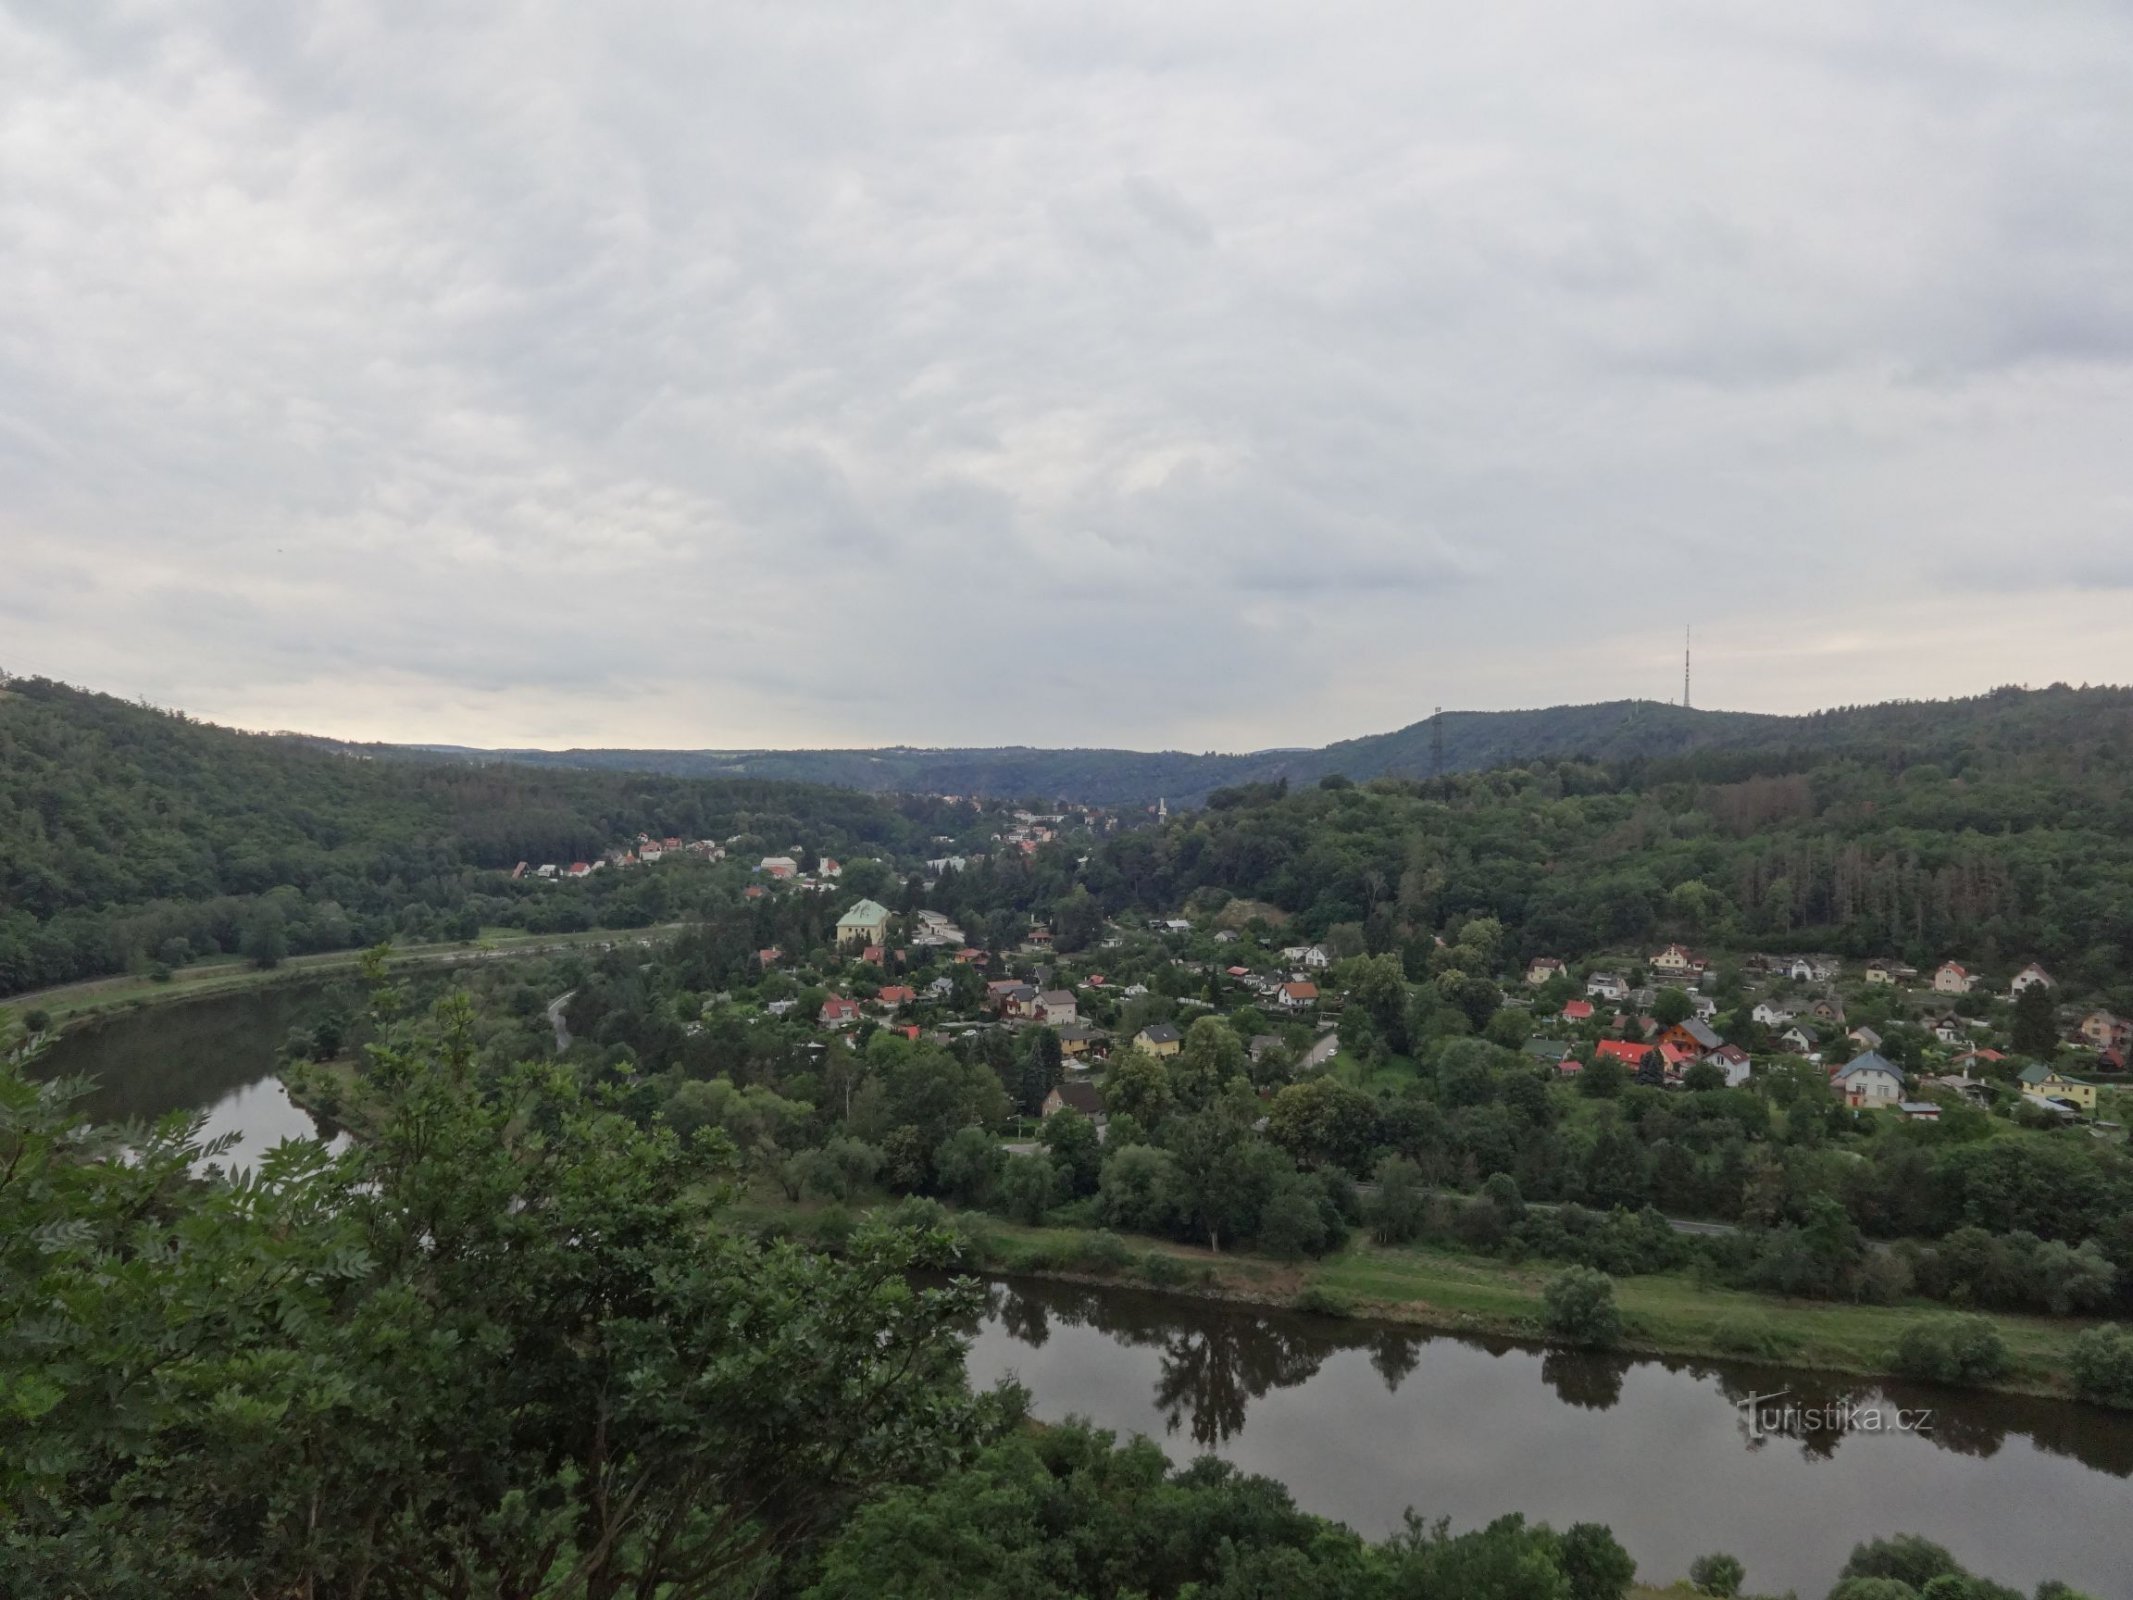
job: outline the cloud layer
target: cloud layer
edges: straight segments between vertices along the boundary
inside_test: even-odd
[[[1772,710],[2025,681],[2133,680],[2133,12],[2113,0],[1808,0],[1784,10],[1680,0],[1490,5],[564,5],[13,0],[0,33],[0,661],[254,725],[480,743],[1316,743],[1467,707],[1675,693],[1682,625],[1698,626],[1698,702]]]

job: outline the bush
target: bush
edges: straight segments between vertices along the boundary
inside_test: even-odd
[[[1118,1235],[1106,1229],[1082,1235],[1075,1241],[1073,1253],[1078,1263],[1089,1270],[1115,1271],[1127,1268],[1133,1261],[1133,1252]]]
[[[1721,1318],[1712,1331],[1712,1342],[1719,1349],[1730,1354],[1762,1359],[1777,1359],[1791,1352],[1799,1342],[1795,1336],[1782,1330],[1767,1317],[1752,1313],[1732,1313]]]
[[[1147,1281],[1160,1287],[1179,1287],[1191,1281],[1196,1276],[1191,1264],[1160,1251],[1152,1251],[1143,1258],[1140,1265],[1140,1271]]]
[[[1624,1327],[1615,1301],[1613,1280],[1603,1273],[1573,1265],[1549,1280],[1544,1290],[1543,1326],[1550,1335],[1566,1342],[1588,1348],[1607,1348],[1619,1342]]]
[[[1352,1317],[1355,1313],[1354,1301],[1342,1292],[1313,1283],[1298,1294],[1293,1303],[1296,1310],[1315,1314],[1336,1317]]]
[[[29,1008],[23,1015],[23,1022],[28,1031],[34,1035],[50,1031],[53,1021],[51,1013],[43,1007]]]
[[[2084,1399],[2103,1404],[2133,1408],[2133,1333],[2114,1324],[2086,1330],[2074,1340],[2069,1357],[2069,1368],[2078,1394]]]
[[[1915,1535],[1899,1535],[1854,1547],[1839,1579],[1891,1580],[1919,1591],[1940,1576],[1965,1576],[1961,1567],[1946,1549]]]
[[[1689,1576],[1692,1587],[1701,1594],[1731,1598],[1739,1595],[1745,1576],[1744,1566],[1738,1559],[1728,1554],[1717,1553],[1698,1558],[1691,1564]]]
[[[1982,1317],[1949,1316],[1916,1323],[1903,1334],[1895,1350],[1895,1365],[1903,1375],[1945,1384],[1979,1384],[2005,1374],[2012,1362],[2003,1337],[1990,1321]]]

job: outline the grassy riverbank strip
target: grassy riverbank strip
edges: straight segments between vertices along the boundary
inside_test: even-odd
[[[345,950],[290,957],[267,969],[235,957],[205,961],[174,970],[166,980],[143,974],[127,974],[19,994],[0,1001],[19,1017],[41,1009],[61,1028],[117,1012],[308,981],[358,969],[365,950]],[[472,941],[395,946],[389,962],[392,971],[513,959],[628,941],[645,942],[681,931],[682,924],[639,929],[600,929],[534,935],[517,930],[490,930]]]
[[[1077,1281],[1098,1280],[1201,1299],[1391,1322],[1436,1332],[1550,1342],[1542,1323],[1543,1291],[1560,1266],[1540,1261],[1513,1263],[1423,1246],[1381,1247],[1360,1237],[1322,1261],[1286,1262],[1234,1252],[1218,1253],[1165,1240],[1070,1228],[1030,1227],[967,1210],[952,1215],[968,1241],[972,1267],[1004,1274]],[[1737,1361],[1866,1378],[1897,1378],[1894,1349],[1907,1328],[1951,1314],[1946,1305],[1921,1300],[1878,1306],[1786,1299],[1698,1284],[1686,1274],[1656,1274],[1615,1280],[1627,1334],[1617,1349],[1628,1354]],[[2012,1356],[2011,1371],[1985,1389],[2069,1399],[2066,1362],[2073,1340],[2091,1321],[1991,1314]],[[753,1192],[733,1208],[739,1223],[832,1244],[854,1217],[842,1207],[792,1203]]]

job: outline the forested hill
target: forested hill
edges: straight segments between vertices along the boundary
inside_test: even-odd
[[[1099,805],[1197,805],[1218,788],[1283,780],[1304,783],[1335,773],[1354,779],[1436,776],[1439,722],[1443,772],[1469,772],[1538,759],[1581,758],[1614,762],[1679,756],[1698,751],[1773,751],[1884,748],[1946,750],[1981,741],[2008,748],[2044,745],[2133,723],[2133,690],[2056,688],[2036,691],[2008,689],[1966,700],[1888,703],[1792,716],[1698,710],[1645,700],[1515,711],[1451,712],[1390,732],[1308,749],[1233,754],[1032,748],[792,750],[412,750],[372,746],[373,753],[438,756],[550,767],[642,771],[694,777],[746,777],[825,783],[865,790],[1064,799]]]
[[[1521,955],[1578,956],[1678,940],[1720,948],[1900,956],[1925,969],[1954,957],[2003,980],[2020,963],[2040,958],[2058,975],[2133,1007],[2133,717],[2095,696],[2066,691],[1971,705],[1946,722],[1909,720],[1904,707],[1863,715],[1881,731],[1782,752],[1715,749],[1619,763],[1544,761],[1439,779],[1244,785],[1216,793],[1208,807],[1105,843],[1077,879],[1108,911],[1206,909],[1233,895],[1291,912],[1299,939],[1349,923],[1374,950],[1418,940],[1417,965],[1427,967],[1431,937],[1478,916],[1498,919]]]
[[[180,958],[230,951],[264,920],[291,951],[345,947],[385,936],[462,937],[478,923],[525,922],[518,905],[539,892],[501,877],[516,862],[585,860],[642,832],[698,838],[746,834],[832,852],[914,854],[958,821],[942,805],[757,779],[718,782],[636,773],[543,770],[509,765],[365,760],[281,737],[243,733],[33,678],[0,687],[0,994],[136,967],[168,948]],[[621,890],[603,882],[587,895],[649,894],[642,881]],[[653,919],[661,908],[648,901],[618,925]],[[583,896],[549,890],[543,913]]]

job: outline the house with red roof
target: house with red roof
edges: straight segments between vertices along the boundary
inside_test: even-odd
[[[917,1001],[917,991],[906,985],[886,985],[877,992],[876,1002],[888,1010],[895,1010],[904,1004]]]
[[[860,1006],[855,1000],[837,995],[831,995],[824,1000],[818,1014],[818,1022],[825,1026],[840,1026],[859,1020]]]
[[[1588,1021],[1594,1016],[1595,1008],[1590,1000],[1575,999],[1565,1003],[1562,1013],[1563,1019],[1571,1021]]]
[[[1618,1040],[1602,1040],[1595,1047],[1596,1058],[1617,1060],[1633,1069],[1640,1066],[1652,1047],[1641,1042]]]

